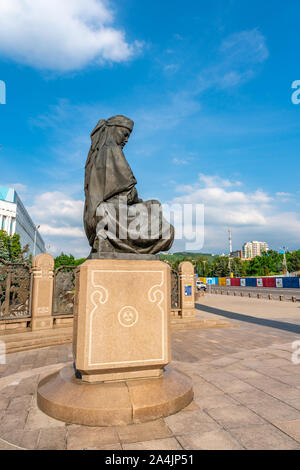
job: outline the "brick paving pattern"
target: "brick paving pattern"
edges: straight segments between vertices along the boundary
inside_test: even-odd
[[[294,365],[291,360],[293,342],[299,340],[300,314],[299,305],[279,306],[256,300],[255,308],[250,300],[207,296],[198,306],[200,317],[230,321],[234,328],[180,331],[173,333],[173,366],[191,377],[194,385],[195,401],[186,409],[175,415],[149,423],[121,427],[95,428],[66,424],[55,420],[42,413],[36,406],[36,388],[39,380],[72,360],[71,345],[60,346],[8,355],[6,365],[0,365],[0,449],[47,449],[160,450],[233,449],[300,449],[300,365]]]

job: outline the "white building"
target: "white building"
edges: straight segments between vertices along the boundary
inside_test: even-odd
[[[261,256],[263,253],[268,251],[269,247],[267,243],[265,242],[251,241],[253,242],[248,242],[243,245],[243,258],[250,259],[254,258],[257,256]]]
[[[35,228],[34,224],[18,195],[14,189],[0,186],[0,230],[5,230],[9,235],[13,235],[16,233],[20,235],[20,242],[23,249],[28,243],[30,247],[29,252],[34,253],[34,248],[35,230],[36,232],[36,245],[35,254],[37,255],[46,252],[45,244],[39,232]]]

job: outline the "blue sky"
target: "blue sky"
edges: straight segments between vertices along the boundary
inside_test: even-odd
[[[267,2],[242,0],[187,1],[171,0],[146,2],[138,0],[70,0],[63,2],[56,0],[2,0],[0,7],[0,79],[6,82],[8,103],[0,106],[1,129],[0,133],[1,183],[15,186],[35,221],[41,225],[41,232],[52,252],[68,251],[79,257],[88,253],[82,226],[84,164],[90,147],[89,135],[98,120],[116,114],[127,114],[136,124],[125,153],[139,183],[137,188],[144,199],[158,198],[163,202],[191,202],[205,205],[205,243],[202,251],[220,253],[227,251],[227,226],[232,226],[234,249],[239,249],[243,242],[255,239],[267,241],[274,250],[286,245],[291,249],[299,248],[300,219],[299,212],[299,178],[300,106],[292,103],[292,82],[300,78],[298,47],[300,4],[292,0]],[[182,249],[183,245],[176,241],[174,249]]]

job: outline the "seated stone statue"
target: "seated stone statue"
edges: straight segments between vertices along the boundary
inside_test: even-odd
[[[90,258],[113,257],[118,257],[118,254],[130,254],[134,257],[154,255],[162,251],[168,251],[172,246],[174,239],[174,228],[163,217],[161,203],[155,200],[145,201],[139,199],[136,187],[137,182],[122,150],[127,142],[133,129],[134,122],[125,116],[116,116],[106,120],[100,120],[91,135],[92,142],[85,169],[85,196],[84,225],[86,234],[92,249]]]

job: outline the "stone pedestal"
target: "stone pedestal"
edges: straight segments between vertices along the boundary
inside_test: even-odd
[[[194,267],[192,263],[188,262],[184,262],[179,265],[180,285],[181,307],[182,311],[181,312],[182,318],[196,318],[195,301],[195,280]]]
[[[51,329],[53,325],[52,309],[53,295],[53,280],[54,276],[53,272],[54,266],[54,260],[52,256],[48,254],[42,254],[35,257],[33,261],[33,281],[32,304],[32,319],[31,326],[33,331],[47,329]]]
[[[154,379],[146,379],[110,382],[97,384],[85,383],[75,378],[73,368],[69,366],[41,381],[38,389],[37,400],[39,408],[51,417],[68,423],[92,426],[112,426],[136,424],[154,420],[174,414],[190,404],[193,399],[193,394],[191,380],[186,376],[174,370],[168,365],[162,377]]]
[[[41,381],[38,391],[38,403],[41,409],[51,416],[71,423],[103,426],[147,421],[174,413],[189,404],[193,398],[192,385],[189,378],[169,368],[165,369],[171,360],[170,345],[170,267],[161,261],[131,260],[102,260],[87,260],[76,273],[76,285],[73,349],[77,373],[77,380],[71,367]]]
[[[89,260],[82,266],[77,274],[77,291],[75,303],[74,334],[74,355],[76,367],[81,374],[84,382],[96,382],[122,379],[156,377],[161,376],[163,367],[170,363],[170,326],[169,322],[170,302],[170,274],[168,265],[159,261],[115,260]]]

